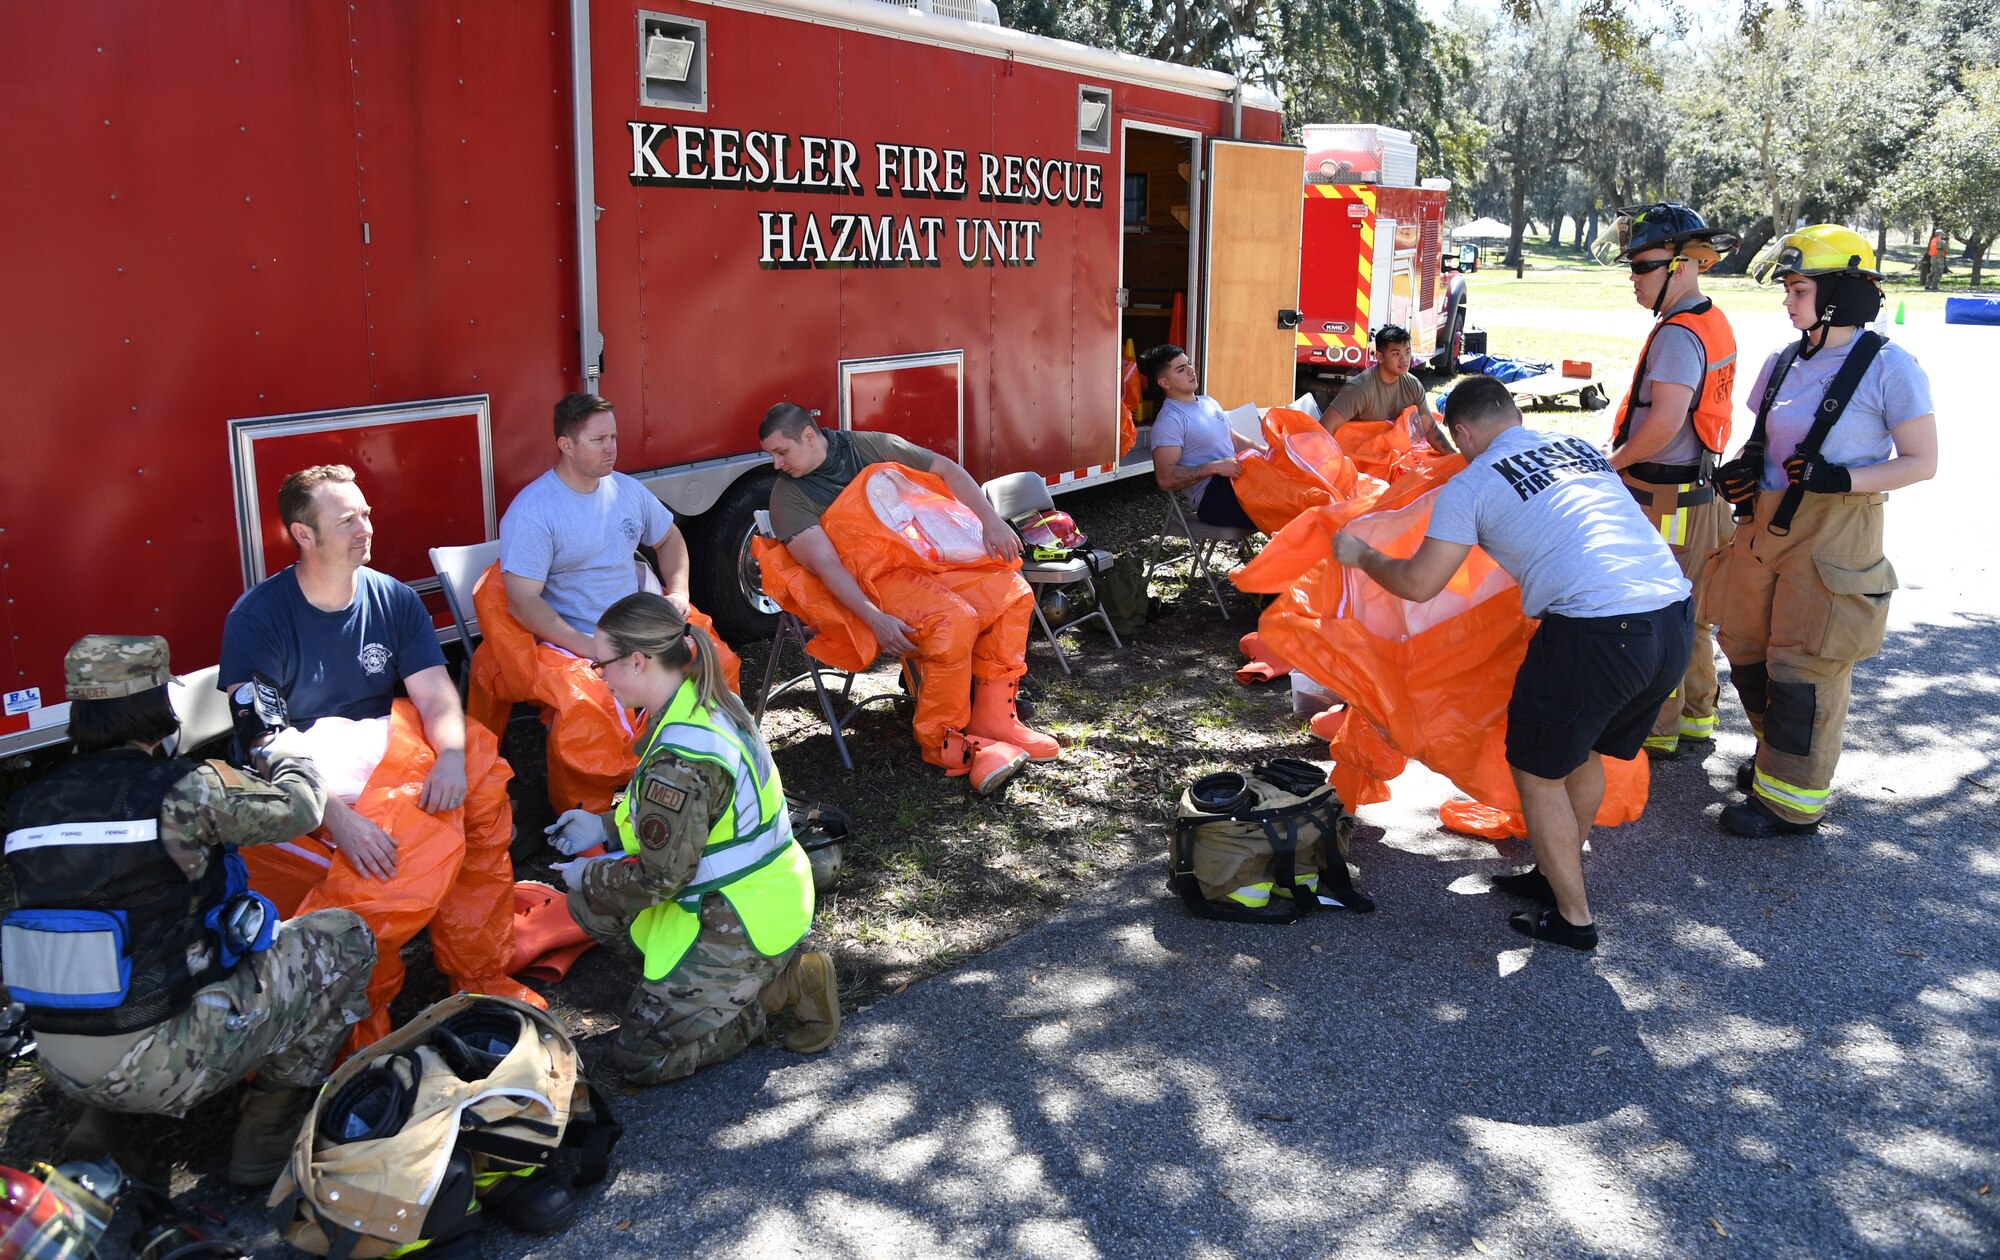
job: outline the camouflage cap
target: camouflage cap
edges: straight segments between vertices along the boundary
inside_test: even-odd
[[[171,679],[168,642],[161,636],[86,635],[72,646],[65,658],[66,697],[71,700],[101,700],[129,696],[166,685]]]

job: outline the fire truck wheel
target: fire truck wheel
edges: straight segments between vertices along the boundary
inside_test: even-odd
[[[1466,325],[1466,315],[1463,303],[1454,306],[1446,329],[1439,341],[1440,350],[1436,363],[1438,371],[1448,378],[1457,376],[1460,371],[1460,362],[1463,352],[1462,336]]]
[[[693,553],[690,592],[694,605],[711,617],[723,637],[734,645],[769,638],[775,631],[778,607],[763,595],[759,570],[749,544],[755,528],[755,513],[768,507],[771,488],[778,474],[767,468],[740,477],[701,518],[697,537],[690,540]]]

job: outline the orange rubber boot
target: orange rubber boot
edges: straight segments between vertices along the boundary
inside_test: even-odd
[[[943,750],[947,777],[969,777],[971,786],[979,795],[987,795],[996,790],[1029,762],[1029,755],[1019,747],[1003,742],[955,732],[947,732]]]
[[[1020,721],[1015,701],[1019,683],[1017,679],[1000,680],[974,679],[972,713],[966,728],[968,734],[1014,746],[1026,752],[1030,759],[1039,762],[1052,761],[1060,755],[1061,747],[1056,738],[1028,727]]]

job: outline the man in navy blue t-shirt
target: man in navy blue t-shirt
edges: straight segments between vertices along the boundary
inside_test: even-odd
[[[427,611],[409,586],[367,567],[374,533],[369,505],[346,465],[322,465],[292,474],[277,496],[280,516],[299,553],[297,562],[246,592],[225,621],[219,678],[226,692],[259,678],[283,693],[292,723],[303,730],[324,719],[389,719],[388,748],[358,799],[329,795],[321,832],[251,859],[253,885],[312,886],[303,905],[336,904],[360,913],[378,937],[378,962],[369,990],[374,1036],[387,1031],[386,1006],[401,984],[400,946],[429,922],[436,956],[455,987],[537,1002],[540,998],[506,976],[512,953],[511,809],[504,786],[512,774],[490,732],[469,729]]]

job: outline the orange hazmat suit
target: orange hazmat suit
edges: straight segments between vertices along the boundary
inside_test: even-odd
[[[1386,483],[1373,476],[1363,475],[1350,455],[1310,415],[1288,408],[1272,408],[1264,414],[1262,425],[1268,453],[1248,451],[1237,456],[1242,470],[1232,486],[1239,502],[1260,531],[1273,536],[1301,513],[1313,508],[1362,499],[1371,502],[1386,490]]]
[[[1446,807],[1446,821],[1472,824],[1482,835],[1518,834],[1519,801],[1505,758],[1506,708],[1516,674],[1537,623],[1522,614],[1516,582],[1476,547],[1439,595],[1421,605],[1392,596],[1358,570],[1348,570],[1331,560],[1333,536],[1348,526],[1388,556],[1407,557],[1423,542],[1435,490],[1465,466],[1462,457],[1425,459],[1370,508],[1334,504],[1303,514],[1268,542],[1257,558],[1232,575],[1241,590],[1278,595],[1259,620],[1264,646],[1348,700],[1348,711],[1315,722],[1339,765],[1332,777],[1349,806],[1387,799],[1387,784],[1411,757],[1448,778],[1485,810]],[[1621,762],[1606,758],[1606,794],[1595,821],[1618,826],[1639,816],[1647,799],[1648,771],[1643,759]]]
[[[387,749],[352,808],[396,840],[396,873],[387,880],[371,879],[333,849],[323,828],[294,841],[242,849],[252,888],[270,898],[285,919],[328,907],[347,909],[361,916],[377,939],[377,960],[367,991],[372,1014],[350,1031],[346,1054],[370,1043],[390,1030],[389,1007],[404,981],[401,947],[428,925],[435,960],[453,988],[518,999],[546,1009],[540,995],[508,978],[514,955],[514,881],[509,851],[513,813],[506,786],[513,774],[490,731],[475,722],[466,725],[466,797],[458,809],[432,814],[418,808],[423,783],[436,761],[417,709],[409,699],[396,699],[392,711]]]
[[[472,658],[467,704],[468,716],[497,735],[502,734],[513,703],[531,702],[541,710],[547,731],[547,783],[550,804],[558,813],[575,807],[599,813],[610,810],[614,794],[625,789],[638,763],[632,748],[641,731],[635,714],[619,705],[589,660],[538,639],[511,615],[497,561],[484,572],[475,587],[474,602],[483,640]],[[731,689],[739,688],[740,660],[718,637],[708,616],[690,608],[688,623],[702,628],[716,645],[718,658]]]
[[[874,604],[912,627],[917,694],[913,728],[922,757],[933,764],[947,766],[944,750],[947,734],[964,732],[973,712],[972,681],[1009,682],[1023,676],[1033,594],[1019,574],[1019,560],[1003,561],[988,554],[979,517],[954,497],[938,477],[890,462],[865,467],[824,512],[820,524],[845,567]],[[807,648],[816,658],[847,671],[866,667],[880,651],[874,635],[783,547],[767,540],[755,545],[767,593],[816,631]]]

